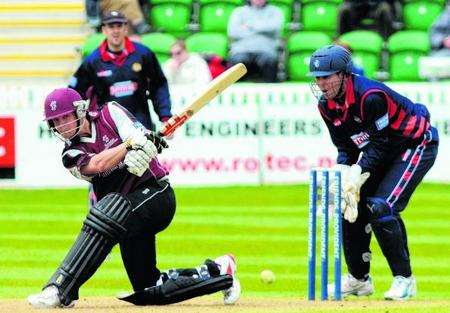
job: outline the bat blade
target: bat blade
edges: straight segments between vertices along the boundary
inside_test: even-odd
[[[248,71],[243,63],[238,63],[224,72],[209,83],[205,89],[187,106],[179,113],[173,116],[166,122],[164,124],[159,134],[163,136],[170,136],[178,128],[184,124],[188,119],[228,87],[240,79]]]

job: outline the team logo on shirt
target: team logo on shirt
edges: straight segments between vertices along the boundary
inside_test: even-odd
[[[109,148],[116,143],[118,139],[117,138],[113,138],[112,140],[106,135],[105,134],[102,138],[105,148]]]
[[[132,66],[132,70],[135,72],[140,72],[142,70],[142,66],[141,64],[136,62],[137,63],[133,63]]]
[[[357,147],[361,149],[362,148],[369,143],[369,134],[365,132],[361,132],[358,134],[352,135],[351,138]]]

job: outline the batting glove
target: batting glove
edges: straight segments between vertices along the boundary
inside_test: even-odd
[[[127,138],[126,143],[127,149],[137,149],[141,148],[145,145],[148,140],[145,134],[145,131],[141,129],[137,128],[135,128],[131,133],[131,135]]]
[[[137,176],[141,177],[145,171],[149,168],[149,164],[151,159],[150,155],[146,153],[143,149],[140,149],[136,150],[132,150],[128,151],[126,155],[124,160],[124,164],[127,166],[127,170],[131,173]],[[155,150],[156,152],[156,147]]]
[[[157,153],[161,153],[163,149],[168,148],[169,146],[164,138],[157,133],[152,131],[147,131],[146,134],[147,139],[153,143],[156,147],[157,149]]]

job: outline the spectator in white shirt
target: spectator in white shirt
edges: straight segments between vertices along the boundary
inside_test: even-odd
[[[197,53],[190,53],[186,50],[186,46],[184,40],[177,40],[172,46],[170,51],[172,57],[163,64],[163,71],[167,79],[169,84],[206,84],[212,80],[207,62]]]

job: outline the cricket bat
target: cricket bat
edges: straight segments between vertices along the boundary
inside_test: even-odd
[[[208,103],[228,87],[240,79],[247,71],[245,65],[241,63],[238,63],[218,76],[207,85],[203,92],[202,92],[187,106],[180,112],[174,115],[164,123],[162,128],[159,132],[159,135],[164,136],[170,136],[177,129],[181,126],[190,118]]]

